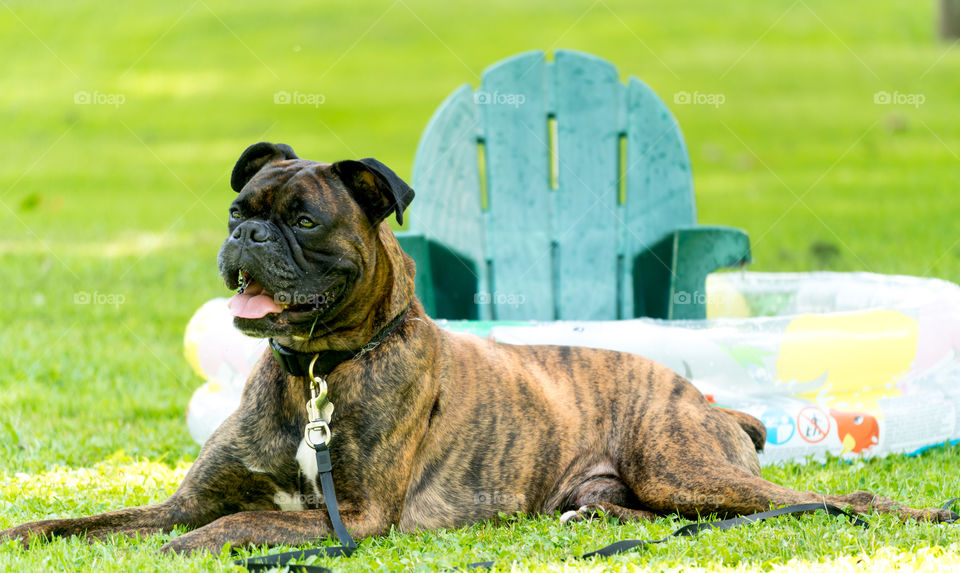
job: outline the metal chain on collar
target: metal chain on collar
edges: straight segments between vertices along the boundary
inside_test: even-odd
[[[372,351],[374,349],[379,346],[381,341],[377,341],[375,342],[371,342],[367,344],[360,349],[355,356],[357,358],[362,356],[368,352]]]

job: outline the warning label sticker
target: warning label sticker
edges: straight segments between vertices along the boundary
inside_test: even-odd
[[[825,439],[831,428],[831,419],[829,415],[819,408],[811,406],[801,409],[797,416],[797,427],[800,437],[807,442],[812,443],[818,443]]]

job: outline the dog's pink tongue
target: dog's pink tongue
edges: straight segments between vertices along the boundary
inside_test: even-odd
[[[276,303],[271,295],[265,293],[256,295],[240,294],[234,295],[229,301],[228,306],[235,317],[254,319],[261,318],[271,313],[278,313],[282,312],[282,308]]]

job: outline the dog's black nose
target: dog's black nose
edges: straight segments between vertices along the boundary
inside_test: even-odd
[[[271,234],[265,222],[250,220],[242,223],[233,230],[232,237],[235,239],[257,243],[265,242],[270,239]]]

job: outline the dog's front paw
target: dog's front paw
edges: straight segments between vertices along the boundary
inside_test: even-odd
[[[215,555],[219,555],[225,546],[232,544],[226,535],[216,530],[204,531],[210,526],[206,526],[196,530],[188,532],[173,539],[161,547],[161,551],[165,553],[175,553],[185,555],[207,552]]]

